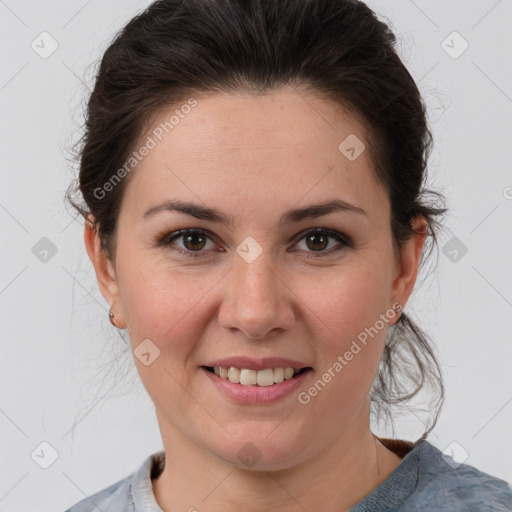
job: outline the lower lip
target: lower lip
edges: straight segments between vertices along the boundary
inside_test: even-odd
[[[267,404],[276,402],[291,394],[299,388],[303,382],[309,375],[312,370],[308,369],[295,377],[269,386],[244,385],[230,382],[228,379],[224,379],[205,369],[201,368],[206,377],[226,396],[238,403],[245,404]]]

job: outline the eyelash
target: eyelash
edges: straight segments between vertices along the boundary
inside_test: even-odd
[[[319,251],[306,251],[306,258],[318,258],[325,257],[333,253],[338,251],[343,247],[353,247],[350,238],[336,231],[325,228],[312,228],[301,233],[295,245],[308,236],[314,234],[321,234],[335,239],[342,245],[339,248]],[[213,241],[213,236],[206,230],[194,228],[184,229],[165,234],[157,239],[158,246],[169,247],[175,239],[182,238],[187,235],[196,234],[204,235],[208,238]],[[198,258],[202,256],[203,251],[193,251],[176,248],[175,251],[186,257]]]

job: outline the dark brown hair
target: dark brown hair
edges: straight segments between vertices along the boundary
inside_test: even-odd
[[[67,199],[85,218],[91,217],[107,255],[114,258],[116,224],[124,191],[134,170],[102,197],[97,193],[122,167],[161,108],[183,103],[191,96],[237,91],[264,94],[285,86],[311,91],[358,115],[367,129],[367,142],[377,178],[388,191],[391,204],[391,225],[395,248],[415,234],[410,221],[419,214],[427,220],[428,236],[421,263],[437,244],[437,233],[441,226],[438,219],[446,210],[428,201],[428,197],[443,200],[442,194],[426,188],[427,164],[433,139],[427,124],[425,106],[417,86],[395,50],[396,39],[389,26],[378,18],[368,6],[358,0],[158,0],[130,21],[118,34],[103,56],[86,112],[85,133],[80,146],[79,181],[68,188]],[[398,323],[390,329],[378,376],[372,389],[372,412],[390,414],[389,406],[408,401],[423,389],[430,389],[430,419],[425,425],[425,433],[434,427],[443,401],[443,385],[440,371],[428,337],[403,311]],[[75,193],[81,193],[84,202],[74,200]]]

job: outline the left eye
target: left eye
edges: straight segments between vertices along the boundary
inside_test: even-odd
[[[173,240],[180,239],[183,241],[184,249],[178,245],[179,252],[186,254],[188,256],[195,256],[197,255],[192,253],[203,252],[201,250],[205,248],[207,240],[210,240],[211,244],[214,245],[210,236],[203,230],[188,229],[184,229],[169,234],[164,237],[160,243],[165,246],[170,245],[176,245]]]
[[[178,251],[184,256],[193,257],[199,257],[203,252],[207,252],[202,249],[214,249],[216,244],[213,242],[212,238],[206,231],[198,229],[184,229],[167,234],[159,240],[159,245],[166,246],[176,246]],[[339,245],[338,250],[345,246],[349,246],[350,242],[342,234],[335,231],[323,228],[316,228],[303,232],[295,245],[299,245],[303,240],[307,249],[298,249],[313,253],[307,256],[312,257],[323,256],[329,254],[334,251],[326,251],[326,249],[333,249],[332,244],[329,248],[329,239],[338,241],[333,246]],[[181,246],[175,243],[177,239],[181,240],[183,245]],[[210,247],[206,247],[210,241]],[[296,251],[295,247],[292,251]]]
[[[307,249],[311,249],[313,253],[318,252],[325,252],[326,249],[332,249],[332,244],[329,248],[329,239],[333,239],[337,241],[339,245],[344,246],[349,244],[344,239],[340,233],[326,229],[319,228],[310,230],[303,234],[299,241],[300,242],[304,241],[308,252]],[[320,256],[324,254],[319,254]]]

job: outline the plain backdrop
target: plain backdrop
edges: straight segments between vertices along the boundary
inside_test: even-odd
[[[0,360],[0,511],[60,511],[132,473],[148,455],[163,448],[151,401],[140,383],[130,354],[107,318],[107,306],[100,293],[83,244],[83,223],[73,219],[64,204],[64,193],[76,170],[69,151],[81,134],[82,113],[97,61],[116,32],[148,3],[141,0],[51,0],[43,1],[0,0],[1,67],[0,82],[1,133],[0,238],[0,301],[2,356]],[[446,382],[446,405],[430,440],[436,446],[491,474],[512,482],[512,333],[512,178],[510,140],[512,133],[512,2],[508,0],[379,0],[368,4],[391,24],[399,39],[399,52],[419,86],[427,104],[436,146],[430,161],[431,185],[445,192],[451,210],[437,256],[438,265],[422,278],[407,308],[436,343]],[[413,415],[397,420],[397,437],[415,440],[419,420]]]

